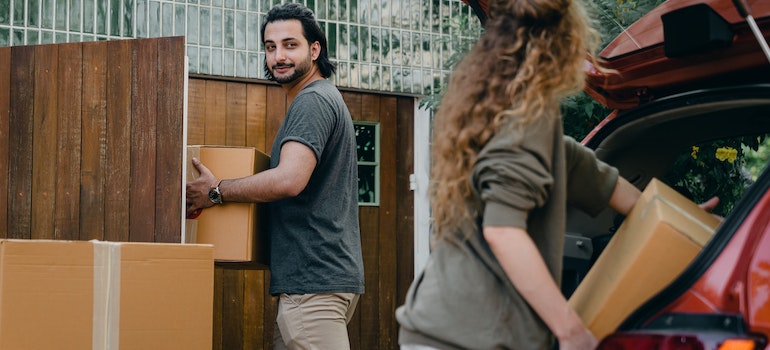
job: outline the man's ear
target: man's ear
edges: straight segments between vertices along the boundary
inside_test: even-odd
[[[311,51],[311,57],[312,61],[313,61],[317,60],[320,55],[321,49],[321,45],[319,41],[316,41],[312,43],[310,47]]]

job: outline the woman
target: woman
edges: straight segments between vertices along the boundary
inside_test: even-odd
[[[616,169],[597,160],[591,151],[563,135],[559,101],[566,95],[579,91],[584,81],[583,65],[588,53],[595,48],[597,38],[580,3],[569,0],[512,0],[492,2],[485,33],[474,48],[456,68],[436,116],[431,195],[434,218],[434,247],[424,270],[414,281],[407,295],[406,303],[397,310],[397,319],[401,326],[399,343],[403,349],[550,349],[556,339],[561,349],[593,349],[598,342],[568,304],[559,290],[567,204],[571,204],[591,214],[597,214],[609,205],[621,214],[628,214],[640,192],[619,176]]]

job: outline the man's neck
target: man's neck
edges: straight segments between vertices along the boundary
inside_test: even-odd
[[[290,105],[299,92],[307,86],[313,82],[319,80],[324,79],[316,68],[311,72],[301,79],[288,84],[283,84],[281,85],[287,95],[288,103]]]

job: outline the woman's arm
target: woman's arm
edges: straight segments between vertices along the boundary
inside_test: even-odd
[[[520,294],[543,320],[559,341],[560,349],[592,349],[596,347],[598,341],[583,324],[576,312],[570,307],[550,273],[542,257],[526,231],[520,228],[510,227],[494,227],[484,226],[483,234],[506,274]]]
[[[631,210],[641,194],[641,191],[621,176],[618,176],[617,182],[609,202],[610,207],[622,215],[627,215]]]
[[[641,195],[641,191],[629,182],[624,177],[618,177],[616,185],[610,199],[610,207],[622,215],[627,216]],[[710,212],[719,204],[719,198],[715,196],[704,202],[699,204],[699,207]],[[722,221],[723,219],[721,216],[713,215]]]

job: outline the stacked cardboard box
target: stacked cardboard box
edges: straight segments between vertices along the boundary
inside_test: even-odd
[[[210,349],[212,342],[213,314],[213,247],[205,245],[151,243],[132,243],[38,240],[0,240],[0,349],[46,350],[51,349],[153,349],[175,350]]]
[[[228,203],[225,197],[225,203],[208,208],[202,211],[198,217],[187,220],[185,233],[187,237],[186,242],[192,242],[210,244],[214,244],[214,259],[220,261],[254,261],[267,264],[266,237],[261,232],[262,222],[260,212],[263,206],[252,203]],[[249,176],[269,168],[269,156],[251,147],[212,146],[196,145],[187,147],[187,181],[192,181],[198,177],[199,173],[192,163],[192,157],[199,159],[218,179],[231,179]]]
[[[688,199],[654,178],[644,190],[639,200],[570,298],[569,302],[597,338],[601,339],[616,329],[633,311],[668,285],[685,269],[707,243],[720,222],[713,216]]]

